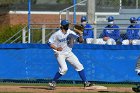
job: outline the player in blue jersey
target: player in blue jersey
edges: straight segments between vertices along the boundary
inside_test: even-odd
[[[138,26],[136,23],[137,23],[137,19],[135,17],[131,17],[130,20],[131,25],[129,26],[128,26],[126,34],[127,35],[127,39],[125,40],[123,40],[122,44],[125,45],[140,45],[140,41],[139,38],[140,40],[139,32],[138,28],[137,30]]]
[[[85,43],[93,43],[93,27],[89,24],[87,22],[87,17],[86,16],[82,16],[81,19],[81,24],[84,28],[83,34],[83,38]]]
[[[114,22],[114,17],[113,16],[109,16],[107,19],[108,21],[108,25],[104,28],[101,36],[103,39],[99,39],[97,40],[97,44],[103,44],[112,45],[116,45],[117,42],[121,42],[122,41],[120,37],[120,33],[119,26],[115,25]]]
[[[136,24],[136,28],[138,28],[137,30],[139,30],[138,32],[139,37],[140,37],[140,17],[137,18],[137,24]],[[140,39],[140,38],[139,39]]]

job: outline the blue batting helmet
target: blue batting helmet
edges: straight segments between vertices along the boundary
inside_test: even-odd
[[[87,21],[87,20],[86,16],[82,16],[81,18],[81,22],[86,21]]]
[[[69,23],[69,21],[67,20],[62,20],[61,23],[62,26],[68,25]]]
[[[114,17],[112,16],[110,16],[107,18],[108,22],[114,21]]]
[[[139,18],[138,16],[137,21],[140,21],[140,17]]]
[[[130,22],[135,22],[137,19],[135,17],[131,17],[130,20]]]

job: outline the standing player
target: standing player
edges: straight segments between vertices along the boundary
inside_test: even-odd
[[[84,73],[84,69],[83,65],[79,62],[78,58],[73,54],[72,49],[73,48],[69,47],[67,42],[68,42],[67,36],[68,37],[70,35],[75,35],[76,37],[76,33],[70,30],[69,27],[69,22],[67,20],[63,20],[62,19],[61,24],[60,30],[59,30],[52,35],[49,40],[50,47],[54,50],[55,55],[59,65],[59,70],[55,75],[52,81],[52,82],[49,83],[49,85],[51,89],[55,89],[56,85],[56,81],[67,72],[68,68],[67,67],[66,61],[68,61],[73,67],[74,65],[75,70],[78,71],[80,77],[84,83],[84,87],[87,87],[91,85],[91,83],[87,81],[86,77]],[[80,42],[82,42],[83,41],[82,34],[79,34],[78,38],[76,39]]]

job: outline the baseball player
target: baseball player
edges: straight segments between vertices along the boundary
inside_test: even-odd
[[[138,32],[139,37],[140,37],[140,17],[138,17],[137,20],[136,29],[137,27],[139,31]],[[140,38],[139,38],[139,39],[140,39]]]
[[[139,34],[139,30],[135,28],[138,28],[138,25],[136,23],[137,19],[135,17],[131,17],[130,20],[131,25],[129,26],[128,27],[126,34],[127,35],[127,39],[125,40],[123,40],[122,44],[125,45],[140,45],[140,39],[139,41],[140,37]],[[134,29],[133,30],[133,28],[134,28]]]
[[[75,32],[69,29],[69,21],[65,20],[63,20],[62,19],[61,24],[60,30],[59,30],[52,35],[49,39],[49,43],[50,47],[54,50],[55,55],[59,65],[59,70],[55,75],[52,81],[52,82],[49,83],[49,85],[51,89],[55,89],[56,85],[56,81],[67,72],[68,68],[67,67],[66,61],[68,61],[73,67],[74,65],[75,70],[78,71],[80,77],[84,83],[84,87],[92,86],[91,85],[91,83],[87,81],[84,71],[84,67],[83,66],[79,61],[77,57],[73,54],[72,49],[73,48],[69,47],[67,42],[70,41],[67,38],[68,36],[72,34],[73,35],[77,36],[78,38],[76,39],[80,42],[83,42],[82,34],[77,35]]]
[[[86,16],[82,16],[81,19],[81,24],[84,28],[83,34],[83,38],[85,43],[92,43],[93,41],[93,35],[94,37],[93,33],[93,29],[92,31],[93,27],[89,24],[88,25],[87,20]]]
[[[103,39],[97,39],[97,42],[95,43],[100,44],[114,45],[116,45],[116,42],[121,42],[120,33],[119,26],[115,25],[114,22],[114,17],[113,16],[109,16],[108,19],[107,18],[109,24],[105,27],[105,30],[104,28],[101,36]]]

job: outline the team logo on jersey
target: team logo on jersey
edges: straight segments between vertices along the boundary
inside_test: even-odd
[[[115,30],[106,30],[108,33],[111,33]]]
[[[67,38],[63,38],[58,40],[60,41],[58,42],[66,42],[67,40]]]

